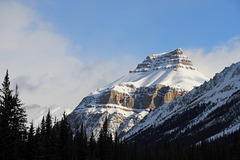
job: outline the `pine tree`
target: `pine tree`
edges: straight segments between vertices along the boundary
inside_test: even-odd
[[[96,145],[96,141],[95,141],[93,133],[92,132],[89,142],[89,148],[88,152],[90,152],[88,154],[89,160],[95,160],[96,158],[96,152],[97,150]]]
[[[67,120],[67,118],[65,113],[64,111],[63,117],[60,123],[60,147],[59,145],[60,149],[61,157],[62,160],[66,160],[71,159],[72,153],[72,132],[70,128],[70,126]]]
[[[52,127],[52,117],[50,111],[51,110],[49,110],[46,117],[46,134],[48,139],[50,139],[51,135]]]
[[[114,151],[113,155],[114,153],[113,158],[116,160],[120,159],[119,158],[119,141],[118,134],[116,131],[114,141]]]
[[[101,129],[98,141],[99,153],[100,160],[107,160],[112,159],[113,155],[113,148],[112,135],[108,133],[108,129],[107,125],[108,125],[107,121],[107,117],[106,116],[103,126],[103,128]]]
[[[100,134],[98,140],[98,152],[100,160],[105,160],[106,158],[106,151],[107,147],[106,149],[107,145],[106,142],[108,141],[106,140],[107,134],[107,117],[104,122],[103,127],[100,132]]]
[[[8,159],[8,160],[21,158],[23,156],[21,150],[21,148],[22,150],[24,145],[24,141],[26,138],[26,116],[25,111],[22,107],[22,104],[19,98],[18,86],[16,86],[15,94],[13,96],[13,90],[10,89],[10,83],[8,71],[7,70],[4,80],[2,84],[2,89],[0,89],[0,155],[1,159]]]
[[[45,138],[44,142],[45,140],[46,155],[46,160],[47,160],[51,159],[51,155],[52,151],[51,153],[52,139],[51,135],[52,129],[52,117],[50,113],[50,110],[49,110],[47,115],[46,118],[46,134],[44,138]]]
[[[46,158],[46,140],[45,142],[46,138],[46,126],[45,117],[43,116],[40,126],[40,127],[37,128],[36,133],[36,143],[37,141],[36,148],[37,151],[36,158],[40,160],[45,160]]]
[[[79,160],[83,160],[87,159],[87,138],[85,130],[84,132],[83,124],[82,124],[80,129],[80,133],[78,128],[75,130],[77,130],[74,138],[74,142],[75,158],[73,159]]]
[[[27,158],[28,160],[32,160],[35,159],[36,155],[35,156],[36,152],[35,154],[36,151],[35,146],[36,148],[35,140],[35,136],[34,138],[35,134],[35,131],[33,126],[33,122],[31,122],[30,127],[28,134],[27,143],[27,153],[28,151]]]
[[[25,140],[26,138],[27,133],[26,126],[27,121],[26,116],[26,112],[24,108],[22,106],[23,104],[19,98],[19,96],[18,85],[16,85],[15,91],[15,95],[13,96],[14,116],[13,127],[15,134],[15,136],[19,138],[19,140]]]
[[[52,139],[51,148],[52,146],[52,158],[53,160],[57,160],[61,159],[60,156],[61,158],[60,151],[60,134],[59,121],[58,123],[55,116],[55,120],[54,125],[52,129],[51,135]]]
[[[46,135],[46,125],[45,118],[44,115],[41,122],[40,129],[41,135]]]
[[[11,121],[13,116],[11,112],[12,108],[13,108],[11,104],[12,100],[12,90],[10,90],[10,83],[8,74],[8,70],[2,84],[2,88],[3,87],[0,91],[2,93],[0,101],[0,145],[1,145],[0,149],[1,155],[1,159],[4,159],[9,158],[10,150],[13,142],[11,140],[11,126],[10,121]]]

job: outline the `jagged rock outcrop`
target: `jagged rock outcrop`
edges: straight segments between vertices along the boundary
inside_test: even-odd
[[[192,62],[186,55],[185,56],[183,52],[180,48],[166,54],[164,53],[151,55],[146,58],[142,63],[138,64],[138,65],[135,70],[131,71],[130,72],[130,73],[137,72],[146,72],[150,70],[169,69],[171,68],[176,69],[183,68],[192,70],[196,70],[195,66],[194,68]]]
[[[91,135],[92,131],[97,138],[103,124],[104,119],[108,116],[108,124],[109,132],[114,136],[115,132],[118,132],[118,134],[123,135],[147,115],[150,111],[160,107],[164,104],[168,103],[177,98],[184,95],[193,88],[203,83],[207,78],[205,77],[193,67],[191,60],[185,55],[181,49],[177,49],[168,53],[155,54],[148,56],[144,61],[137,66],[135,70],[131,71],[126,75],[105,87],[104,89],[99,89],[83,99],[79,105],[68,117],[70,123],[73,128],[78,125],[83,123],[87,130],[87,134]]]

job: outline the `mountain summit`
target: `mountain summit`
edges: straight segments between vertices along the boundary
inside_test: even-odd
[[[170,52],[166,53],[154,54],[146,57],[146,59],[141,63],[139,63],[135,70],[129,71],[129,73],[118,80],[107,86],[109,87],[117,85],[121,83],[134,85],[136,87],[142,87],[146,86],[149,87],[158,84],[166,85],[167,86],[184,90],[189,91],[195,86],[201,85],[201,84],[208,79],[200,73],[193,65],[189,57],[186,56],[180,48]]]
[[[131,72],[144,72],[152,70],[166,69],[173,68],[175,69],[182,68],[194,70],[196,70],[193,66],[192,61],[185,55],[184,54],[181,48],[180,48],[168,53],[163,53],[151,55],[146,58],[142,63],[138,64],[137,68]]]
[[[78,126],[82,123],[85,127],[89,136],[92,132],[97,138],[106,117],[108,120],[108,128],[113,137],[116,132],[121,135],[125,133],[146,116],[150,111],[160,107],[164,104],[168,103],[180,96],[183,96],[195,87],[200,85],[208,79],[200,73],[192,64],[192,61],[185,55],[181,49],[177,49],[168,53],[153,54],[149,56],[133,70],[128,73],[124,76],[103,88],[91,93],[89,96],[85,97],[72,113],[68,117],[69,120],[72,127]]]

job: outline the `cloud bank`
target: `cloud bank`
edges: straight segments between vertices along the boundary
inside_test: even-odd
[[[58,104],[69,107],[75,107],[83,97],[98,87],[108,83],[115,78],[114,70],[116,67],[116,63],[103,61],[98,62],[86,63],[76,57],[70,56],[69,52],[74,51],[79,51],[80,46],[73,45],[70,40],[65,38],[59,34],[55,33],[51,23],[41,20],[35,11],[16,2],[12,1],[0,1],[0,77],[2,81],[7,68],[9,70],[10,78],[13,85],[17,83],[20,87],[20,96],[24,104],[38,104],[46,106],[54,104]]]
[[[202,73],[209,78],[212,78],[216,73],[221,72],[224,68],[229,66],[233,63],[239,62],[240,60],[240,37],[236,36],[231,39],[227,42],[217,46],[213,47],[213,48],[210,52],[206,52],[204,49],[200,48],[188,49],[184,50],[184,53],[190,57],[193,62],[193,65]]]

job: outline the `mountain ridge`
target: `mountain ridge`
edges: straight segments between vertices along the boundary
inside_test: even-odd
[[[240,125],[240,62],[239,62],[225,68],[222,72],[218,73],[211,79],[200,86],[195,88],[184,96],[180,97],[173,101],[158,108],[150,113],[140,122],[129,130],[129,132],[123,137],[130,139],[130,141],[141,141],[141,143],[151,143],[167,141],[174,141],[180,143],[197,143],[203,139],[207,139],[209,140],[221,135],[229,133],[239,129]],[[147,140],[145,138],[150,136],[154,137]]]

